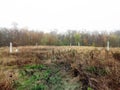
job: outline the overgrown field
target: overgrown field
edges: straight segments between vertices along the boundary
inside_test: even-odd
[[[25,46],[23,47],[18,47],[19,51],[17,52],[9,53],[9,49],[8,47],[4,47],[0,48],[0,90],[120,90],[120,48],[110,48],[110,51],[106,51],[106,49],[101,47],[86,47],[78,46],[80,47],[74,46]]]

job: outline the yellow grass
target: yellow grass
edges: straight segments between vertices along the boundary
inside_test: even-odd
[[[58,64],[58,65],[62,63],[67,64],[65,65],[70,64],[72,69],[71,72],[73,71],[73,73],[75,69],[78,70],[79,76],[83,77],[84,77],[84,75],[82,76],[81,72],[84,74],[85,74],[82,70],[88,66],[102,67],[106,69],[109,73],[109,74],[105,76],[99,77],[92,75],[90,75],[89,82],[92,87],[97,89],[100,90],[120,90],[120,86],[119,88],[120,82],[120,60],[114,59],[113,54],[113,53],[118,52],[120,52],[120,48],[110,48],[110,52],[106,52],[106,48],[100,47],[96,47],[72,46],[21,46],[17,48],[19,50],[16,54],[15,49],[14,47],[13,49],[13,53],[10,54],[9,51],[9,47],[1,47],[0,50],[0,89],[4,90],[5,89],[7,90],[12,89],[12,85],[13,85],[12,81],[18,77],[18,71],[22,66],[26,65],[39,64],[43,64],[50,65],[54,63],[54,64]],[[94,86],[94,82],[98,84],[100,84],[96,86]],[[76,79],[70,81],[74,82]],[[82,79],[79,77],[80,81]],[[11,76],[12,74],[12,78]]]

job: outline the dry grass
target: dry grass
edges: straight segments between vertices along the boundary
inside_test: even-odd
[[[70,46],[72,47],[66,46],[36,46],[38,47],[29,46],[23,47],[18,47],[19,51],[20,52],[10,54],[9,52],[9,48],[7,47],[0,48],[0,65],[1,69],[0,74],[0,84],[0,90],[12,90],[13,88],[13,82],[16,78],[17,80],[17,73],[19,73],[15,70],[19,70],[22,67],[29,64],[29,65],[36,64],[43,64],[50,65],[55,64],[60,66],[62,65],[63,69],[67,72],[68,70],[70,74],[71,72],[71,77],[75,78],[70,82],[76,82],[80,81],[81,86],[82,87],[76,90],[87,90],[88,87],[90,87],[95,90],[120,90],[120,57],[119,48],[111,48],[109,52],[106,51],[105,48],[99,47],[101,48],[89,47],[84,47]],[[12,78],[11,76],[12,74]]]

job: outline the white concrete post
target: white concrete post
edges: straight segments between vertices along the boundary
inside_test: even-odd
[[[10,42],[10,53],[12,53],[12,42]]]
[[[109,41],[107,41],[107,51],[109,51]]]

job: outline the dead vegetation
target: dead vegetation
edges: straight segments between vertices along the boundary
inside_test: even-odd
[[[120,58],[119,47],[117,50],[112,48],[108,53],[104,48],[84,47],[77,47],[71,46],[73,47],[69,47],[61,46],[63,47],[58,47],[50,46],[52,47],[47,46],[43,46],[35,47],[29,46],[31,47],[19,47],[19,52],[10,54],[7,50],[8,49],[2,49],[2,51],[0,53],[0,66],[1,68],[0,77],[3,77],[2,79],[0,78],[0,90],[11,90],[16,89],[18,88],[13,86],[17,85],[14,82],[14,80],[18,79],[19,80],[17,75],[18,75],[19,70],[21,70],[24,66],[29,65],[45,65],[49,67],[55,68],[54,66],[56,65],[59,70],[59,72],[62,78],[63,83],[62,84],[65,88],[62,90],[120,90],[120,61],[119,63]],[[49,90],[54,90],[53,87],[49,88]],[[42,84],[42,81],[35,81],[37,82],[41,82]],[[75,88],[73,88],[69,86],[73,86]],[[9,75],[10,73],[10,76],[6,76]],[[10,71],[11,69],[12,71],[12,72]],[[73,84],[73,85],[71,84],[72,82]],[[15,71],[18,70],[17,72]]]

